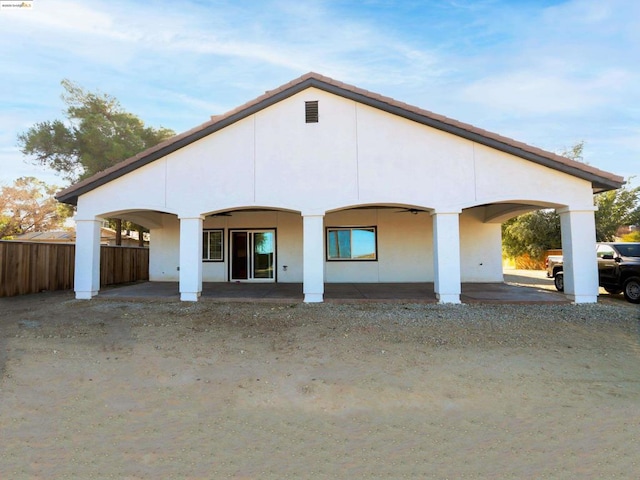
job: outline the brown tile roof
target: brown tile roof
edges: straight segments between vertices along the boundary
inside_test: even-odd
[[[61,191],[56,196],[59,201],[75,205],[79,196],[204,137],[310,87],[314,87],[403,117],[462,137],[592,182],[594,193],[619,188],[625,183],[622,177],[529,145],[417,107],[391,98],[350,85],[316,73],[310,72],[260,96],[224,114],[212,116],[209,121],[165,141]]]

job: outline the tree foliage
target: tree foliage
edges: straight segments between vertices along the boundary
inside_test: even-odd
[[[66,120],[41,121],[17,137],[22,153],[32,158],[35,163],[48,167],[58,172],[67,180],[74,182],[90,176],[163,141],[174,134],[170,129],[146,127],[138,117],[124,110],[116,98],[106,94],[88,92],[65,78],[61,83],[65,91],[62,98],[67,107],[65,111]]]
[[[571,147],[563,150],[560,155],[571,159],[580,162],[584,162],[584,155],[583,157],[585,143],[583,139]]]
[[[57,119],[38,123],[18,136],[18,142],[23,154],[32,158],[35,163],[48,167],[61,174],[64,179],[74,182],[84,179],[161,142],[175,134],[171,129],[147,127],[141,119],[123,109],[118,100],[107,94],[87,92],[81,87],[66,79],[61,82],[64,92],[62,98],[66,106],[64,120]],[[122,222],[116,218],[116,230],[119,234],[122,230]],[[142,232],[142,228],[129,223],[127,227]]]
[[[2,187],[0,191],[0,238],[9,238],[17,235],[34,231],[44,231],[53,230],[61,227],[65,220],[72,213],[70,208],[57,202],[53,196],[59,187],[49,185],[33,177],[21,177],[15,181],[13,185]]]
[[[561,232],[559,215],[553,210],[546,209],[527,213],[509,220],[502,225],[503,250],[506,256],[514,258],[527,254],[534,259],[541,258],[546,250],[561,248]]]
[[[627,242],[640,242],[640,230],[636,230],[626,234],[622,236],[622,241]]]
[[[621,226],[630,225],[634,225],[640,223],[640,187],[630,189],[628,188],[623,188],[602,193],[595,196],[595,203],[598,209],[595,214],[596,222],[596,235],[597,241],[614,241],[616,233]]]

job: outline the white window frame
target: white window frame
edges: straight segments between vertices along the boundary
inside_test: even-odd
[[[202,262],[224,262],[224,229],[203,229],[203,255]],[[219,258],[212,258],[211,256],[210,239],[211,233],[218,233],[220,237],[220,254]],[[205,247],[207,255],[205,257]]]

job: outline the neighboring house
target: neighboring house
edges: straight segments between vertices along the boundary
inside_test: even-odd
[[[460,303],[461,282],[502,282],[501,222],[521,213],[541,208],[555,208],[561,215],[566,293],[575,303],[596,302],[599,289],[593,251],[595,236],[593,193],[619,188],[624,183],[621,177],[522,143],[310,72],[249,102],[58,193],[58,200],[77,206],[76,296],[87,299],[98,293],[100,217],[122,218],[150,228],[150,281],[179,281],[181,300],[197,301],[204,282],[302,282],[305,302],[322,302],[325,282],[432,282],[439,302]]]
[[[75,231],[50,231],[46,232],[32,232],[16,235],[13,240],[17,241],[28,242],[55,243],[75,243],[76,237]],[[116,245],[116,230],[104,227],[100,227],[100,245]],[[139,243],[137,238],[123,234],[121,238],[121,246],[137,247]]]

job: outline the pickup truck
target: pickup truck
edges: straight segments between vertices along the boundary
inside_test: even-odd
[[[622,242],[618,243],[599,243],[595,246],[598,265],[599,286],[603,287],[609,294],[618,294],[622,292],[626,300],[632,303],[640,303],[640,242]],[[556,258],[552,267],[547,267],[547,275],[551,274],[554,278],[554,285],[558,291],[564,291],[564,282],[562,268],[562,261]]]
[[[558,272],[562,270],[563,255],[548,255],[545,260],[545,265],[547,278],[553,278]]]

